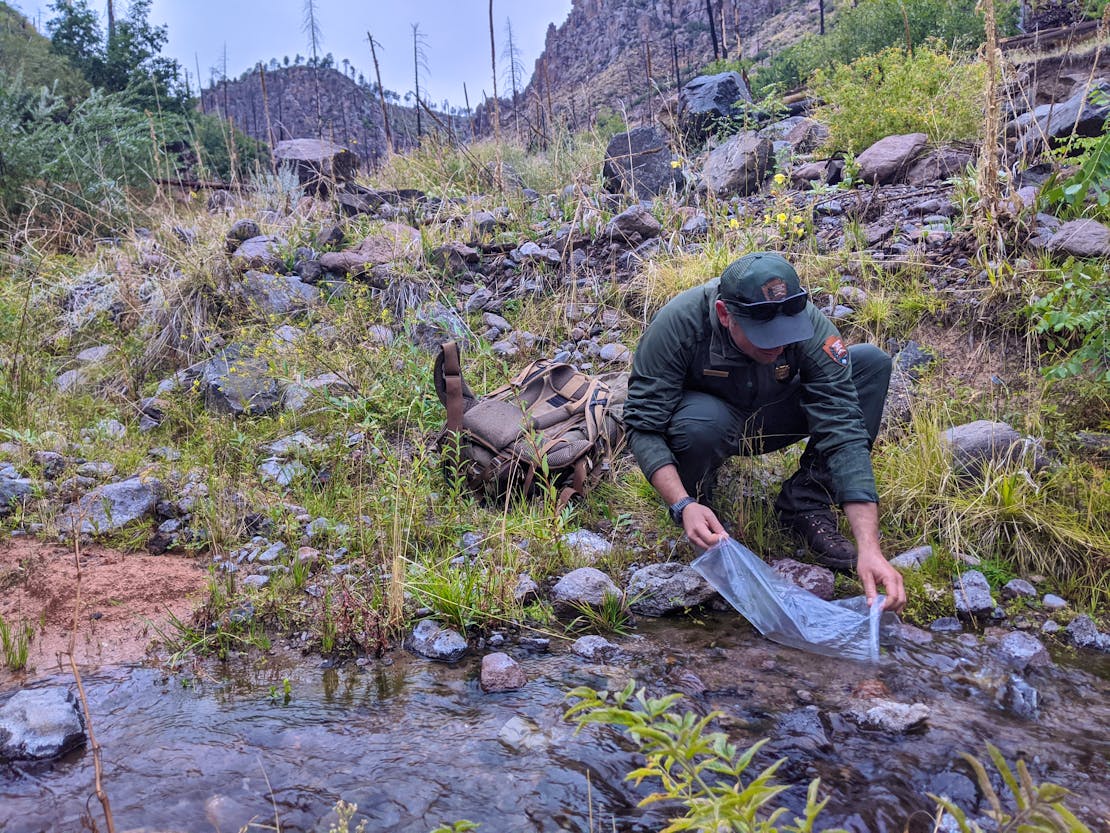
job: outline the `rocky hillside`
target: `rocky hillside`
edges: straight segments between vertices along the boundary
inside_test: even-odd
[[[574,0],[570,15],[560,26],[549,25],[543,54],[537,60],[525,99],[546,109],[549,96],[552,110],[575,127],[587,125],[601,107],[638,113],[644,108],[651,110],[657,95],[675,89],[677,79],[688,82],[702,65],[714,59],[714,36],[717,42],[717,54],[731,59],[750,58],[773,51],[818,27],[817,3],[812,0],[720,0],[711,4],[714,11],[712,34],[704,0]]]
[[[373,162],[385,153],[385,135],[378,103],[364,88],[335,69],[294,66],[265,72],[265,94],[259,73],[251,73],[238,80],[228,80],[203,91],[201,105],[204,111],[230,117],[238,127],[252,137],[268,143],[267,110],[273,142],[292,138],[321,137],[346,146],[365,162]],[[320,119],[317,118],[317,88],[320,96]]]

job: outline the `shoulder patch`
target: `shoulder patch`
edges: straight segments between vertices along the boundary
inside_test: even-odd
[[[849,362],[849,356],[847,348],[844,345],[842,339],[838,336],[834,335],[828,337],[823,344],[823,350],[833,361],[842,366],[848,367]]]

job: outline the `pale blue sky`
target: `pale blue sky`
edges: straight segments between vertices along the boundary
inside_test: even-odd
[[[379,53],[383,85],[403,95],[413,87],[412,23],[418,23],[425,40],[428,73],[422,73],[421,88],[437,105],[447,98],[453,105],[462,106],[464,81],[473,107],[480,99],[483,90],[492,95],[487,0],[372,0],[360,4],[343,0],[316,0],[321,35],[321,55],[331,51],[341,69],[345,57],[370,80],[374,75],[366,35],[368,29],[384,48]],[[304,0],[153,0],[150,21],[168,26],[169,41],[163,53],[178,60],[195,79],[197,60],[206,84],[212,67],[220,66],[226,43],[229,75],[235,77],[261,60],[311,53],[304,30]],[[513,38],[525,71],[525,83],[542,51],[548,23],[561,24],[570,12],[571,0],[494,0],[494,14],[499,76],[502,70],[507,18],[512,20]],[[37,21],[50,19],[50,0],[14,0],[13,5]],[[106,8],[105,0],[90,0],[92,8]],[[118,17],[128,0],[116,0]],[[498,90],[503,93],[506,85],[498,78]]]

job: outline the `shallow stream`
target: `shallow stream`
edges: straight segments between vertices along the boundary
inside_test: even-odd
[[[925,792],[949,792],[965,807],[977,799],[957,754],[966,750],[985,760],[985,743],[996,744],[1009,760],[1024,756],[1036,779],[1060,783],[1076,792],[1069,805],[1094,831],[1110,827],[1110,670],[1105,657],[1056,656],[1056,666],[1025,675],[1038,692],[1039,717],[1018,718],[999,705],[999,690],[1010,675],[985,648],[953,640],[890,648],[878,667],[823,658],[767,643],[735,615],[721,614],[694,620],[641,620],[634,635],[618,640],[623,652],[603,666],[571,654],[568,643],[553,640],[550,653],[509,648],[530,677],[526,688],[507,694],[482,693],[477,655],[451,667],[397,653],[362,667],[319,668],[319,659],[284,656],[204,666],[198,673],[170,676],[145,668],[112,668],[87,675],[85,682],[104,759],[105,783],[118,831],[226,831],[274,829],[276,816],[283,831],[327,831],[337,799],[357,804],[370,831],[425,832],[461,819],[481,823],[481,833],[659,830],[673,807],[636,808],[650,787],[633,788],[622,779],[640,761],[628,741],[612,730],[594,727],[577,734],[562,718],[565,692],[573,686],[620,687],[632,676],[654,693],[688,691],[687,708],[725,713],[720,723],[740,745],[771,737],[756,763],[763,765],[786,756],[779,780],[792,785],[782,801],[797,810],[814,776],[832,798],[818,825],[863,831],[932,830],[932,805]],[[82,749],[51,765],[0,769],[0,832],[79,831],[87,810],[103,827],[93,790],[92,754]],[[843,715],[859,688],[885,688],[889,699],[929,706],[928,729],[905,735],[860,730]],[[60,677],[35,683],[73,686],[70,678]]]

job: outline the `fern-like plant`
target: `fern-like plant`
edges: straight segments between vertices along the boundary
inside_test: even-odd
[[[1061,803],[1070,792],[1063,787],[1046,782],[1038,785],[1034,783],[1023,761],[1017,760],[1016,773],[1011,769],[998,749],[988,743],[988,753],[1013,798],[1014,808],[1011,812],[1004,808],[1002,798],[995,789],[985,766],[975,757],[965,753],[961,755],[974,771],[981,791],[991,807],[986,814],[995,824],[991,829],[1000,833],[1091,833],[1089,829]],[[962,833],[983,833],[983,829],[946,797],[929,795],[954,818]]]
[[[661,787],[640,802],[640,807],[662,801],[680,802],[686,814],[671,819],[661,833],[688,831],[755,833],[809,833],[828,800],[818,801],[819,779],[809,785],[804,818],[795,817],[792,823],[782,823],[787,808],[773,806],[775,798],[788,787],[773,783],[773,776],[785,759],[781,759],[746,781],[743,776],[765,740],[741,752],[724,733],[709,731],[709,725],[722,715],[717,711],[701,717],[691,711],[680,714],[672,708],[682,695],[672,694],[659,698],[648,697],[644,688],[637,690],[634,679],[620,692],[596,691],[588,687],[577,687],[566,696],[579,700],[565,714],[582,728],[589,723],[620,727],[631,736],[646,759],[645,764],[625,776],[638,785],[646,779],[658,779]]]

